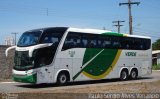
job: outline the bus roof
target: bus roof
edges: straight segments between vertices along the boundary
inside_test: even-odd
[[[95,29],[83,28],[68,28],[68,31],[76,32],[89,33],[102,34],[103,33],[110,32],[112,31],[106,30]]]
[[[119,33],[115,32],[114,32],[107,30],[94,29],[80,28],[82,29],[78,28],[68,28],[68,31],[75,32],[88,33],[93,33],[98,34],[107,33],[105,34],[110,33],[111,36],[112,34],[113,32],[113,35],[118,34],[119,34]],[[129,37],[143,38],[151,39],[151,37],[147,36],[133,35],[126,34],[122,33],[120,33],[121,34],[126,36]]]
[[[109,33],[111,36],[113,32],[113,35],[119,34],[119,33],[110,31],[111,30],[105,30],[95,29],[83,28],[79,28],[65,27],[48,27],[46,28],[42,28],[38,29],[30,30],[29,31],[45,30],[50,29],[68,29],[66,30],[72,32],[76,32],[87,33],[98,34],[107,33],[105,34]],[[124,35],[128,37],[144,38],[151,39],[151,37],[147,36],[133,35],[131,35],[127,34],[121,33],[120,34]]]
[[[139,38],[144,38],[151,39],[151,37],[147,36],[135,35],[131,35],[127,34],[129,38],[130,37],[134,37]]]

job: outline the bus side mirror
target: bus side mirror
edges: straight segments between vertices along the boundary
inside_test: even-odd
[[[12,46],[8,48],[5,50],[5,54],[7,58],[8,56],[9,49],[10,50],[16,48],[16,46]]]

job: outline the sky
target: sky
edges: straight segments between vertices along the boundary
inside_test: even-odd
[[[119,20],[126,21],[120,24],[125,25],[121,27],[121,33],[129,33],[128,5],[119,6],[119,3],[125,3],[129,1],[127,0],[0,0],[0,37],[1,37],[0,41],[0,45],[4,44],[5,40],[5,38],[10,36],[14,36],[14,35],[10,33],[18,33],[17,38],[18,39],[21,35],[24,32],[28,30],[39,28],[50,27],[66,27],[85,28],[104,29],[105,26],[105,29],[113,31],[117,31],[117,27],[114,27],[112,22],[115,21]],[[140,2],[140,5],[132,5],[133,28],[133,34],[138,35],[150,36],[152,38],[152,42],[154,42],[158,39],[160,39],[160,35],[159,31],[160,27],[160,8],[159,3],[160,5],[160,0],[131,0],[134,2]]]

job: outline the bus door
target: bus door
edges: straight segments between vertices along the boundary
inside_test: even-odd
[[[53,74],[51,73],[53,72],[51,68],[52,68],[52,63],[54,56],[56,50],[54,46],[48,46],[50,47],[41,48],[36,50],[35,67],[36,66],[40,67],[42,68],[38,68],[38,72],[37,79],[39,82],[44,83],[48,82],[49,83],[51,79],[49,78],[51,78]]]
[[[72,58],[73,58],[71,54],[72,54],[72,49],[70,49],[62,51],[60,61],[60,69],[66,69],[70,71],[71,73],[72,71],[72,62],[73,62]]]
[[[46,44],[49,46],[47,47],[37,49],[36,53],[35,57],[36,55],[35,61],[36,65],[35,66],[43,67],[38,71],[40,71],[39,76],[38,75],[39,79],[43,82],[44,81],[48,81],[52,80],[49,78],[53,78],[53,68],[52,70],[53,66],[52,65],[54,57],[55,57],[55,54],[57,50],[57,48],[61,39],[63,35],[63,32],[61,31],[56,30],[52,29],[48,30],[44,31],[44,32],[40,40],[41,45],[42,44]]]

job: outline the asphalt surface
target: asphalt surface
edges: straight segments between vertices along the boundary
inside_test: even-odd
[[[70,83],[66,86],[60,86],[53,84],[47,84],[33,85],[24,83],[12,82],[0,82],[0,93],[17,93],[22,92],[35,91],[42,90],[40,91],[50,90],[55,91],[53,90],[62,89],[79,88],[87,88],[89,86],[96,86],[113,85],[118,85],[122,84],[137,83],[148,82],[152,82],[160,80],[160,71],[153,71],[151,76],[147,77],[140,78],[136,80],[121,81],[118,79],[111,79],[96,81],[88,81],[78,82]]]

